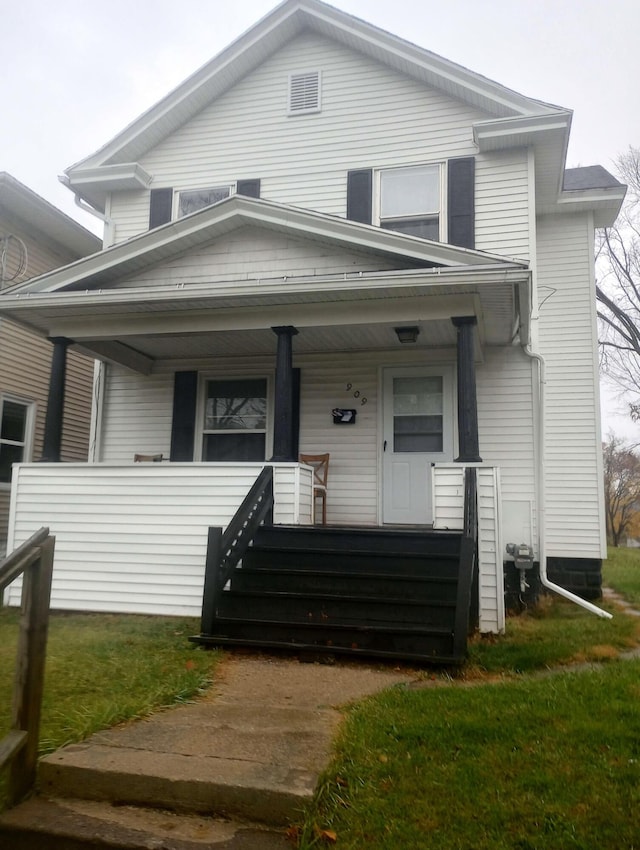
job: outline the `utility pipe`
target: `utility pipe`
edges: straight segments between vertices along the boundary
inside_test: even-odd
[[[537,473],[538,484],[537,491],[537,506],[540,580],[543,586],[575,603],[602,618],[612,619],[612,614],[608,612],[549,580],[547,573],[546,553],[545,491],[546,472],[545,451],[545,401],[546,379],[546,365],[544,357],[538,352],[534,351],[529,342],[524,348],[525,353],[538,363],[539,387],[538,420],[538,450]]]

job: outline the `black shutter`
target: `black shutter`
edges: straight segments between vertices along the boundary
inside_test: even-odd
[[[172,461],[194,461],[195,422],[197,387],[197,371],[192,371],[175,372],[170,459]]]
[[[448,164],[448,243],[460,247],[474,249],[475,245],[475,163],[474,157],[451,159]]]
[[[253,198],[260,198],[260,179],[237,180],[237,194]]]
[[[372,169],[350,170],[347,176],[347,219],[368,224],[372,223]]]
[[[159,189],[152,189],[150,193],[150,204],[149,229],[153,229],[170,221],[172,216],[173,192],[173,188],[163,188]]]

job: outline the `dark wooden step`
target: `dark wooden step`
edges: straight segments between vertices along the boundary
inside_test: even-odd
[[[349,527],[329,526],[325,527],[311,526],[273,526],[261,526],[254,539],[254,545],[262,547],[290,548],[317,551],[322,550],[401,554],[442,554],[457,555],[459,551],[461,534],[453,532],[435,532],[431,530],[410,531],[406,530],[391,530],[384,528]]]
[[[287,592],[322,593],[371,596],[387,598],[391,597],[456,601],[457,577],[451,576],[444,577],[429,575],[408,576],[379,572],[363,572],[355,574],[332,570],[291,569],[276,567],[272,568],[264,567],[256,569],[243,563],[242,568],[234,571],[231,581],[231,590]]]
[[[221,618],[216,621],[214,634],[193,636],[191,641],[207,646],[247,646],[281,648],[291,650],[320,651],[350,655],[361,655],[440,663],[458,663],[463,660],[455,655],[453,635],[448,628],[440,627],[427,628],[394,626],[377,626],[334,625],[330,628],[314,623],[279,623],[250,619],[240,621]]]
[[[370,625],[399,624],[432,625],[453,628],[455,613],[455,601],[424,600],[322,594],[228,591],[219,595],[217,616],[241,619],[247,616],[265,621],[312,622],[346,625],[366,624]]]
[[[316,570],[329,570],[346,573],[371,573],[380,571],[393,574],[419,576],[427,573],[440,576],[456,576],[459,559],[459,553],[442,553],[363,551],[345,548],[306,548],[302,546],[282,546],[255,544],[246,551],[242,564],[256,569],[273,567]]]

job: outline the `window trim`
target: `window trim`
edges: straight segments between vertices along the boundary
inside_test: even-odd
[[[28,399],[12,393],[0,392],[0,435],[4,409],[4,404],[6,401],[26,407],[25,428],[25,438],[23,443],[4,439],[0,436],[0,445],[22,445],[23,449],[23,455],[20,463],[28,463],[32,461],[32,457],[34,444],[34,437],[36,414],[36,402],[32,399]],[[0,490],[8,490],[11,486],[11,481],[0,481]]]
[[[322,112],[322,72],[318,69],[307,69],[289,72],[288,76],[287,97],[287,116],[292,117],[300,115],[316,114]],[[315,76],[317,80],[317,94],[316,105],[307,107],[298,108],[294,108],[292,104],[293,84],[295,78],[309,77]]]
[[[416,221],[435,217],[435,215],[426,214],[422,216],[417,215],[393,216],[385,218],[381,218],[382,196],[382,177],[383,173],[395,172],[413,169],[439,167],[439,179],[438,184],[440,200],[438,214],[438,237],[437,241],[446,243],[448,238],[447,215],[447,162],[443,160],[426,162],[406,163],[400,166],[375,168],[374,173],[373,222],[376,226],[383,228],[383,222],[390,221]]]
[[[230,183],[223,183],[212,186],[178,189],[174,189],[174,194],[172,214],[172,220],[178,220],[201,211],[202,209],[206,209],[231,197],[237,193],[237,184],[235,180]],[[180,198],[183,194],[213,191],[227,189],[228,193],[225,197],[199,208],[190,213],[180,214]]]
[[[203,448],[204,438],[207,433],[221,433],[204,429],[206,409],[207,385],[209,381],[242,380],[266,380],[266,426],[264,430],[265,438],[265,460],[272,455],[273,437],[273,385],[274,377],[272,372],[255,373],[215,372],[201,372],[198,377],[194,455],[194,462],[208,462],[203,459]],[[257,430],[246,433],[257,433]]]

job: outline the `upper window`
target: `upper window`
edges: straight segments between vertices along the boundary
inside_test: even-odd
[[[202,459],[206,461],[264,461],[266,452],[267,412],[267,380],[263,378],[240,379],[221,380],[215,379],[206,381],[204,408]]]
[[[306,72],[292,73],[289,77],[289,103],[288,110],[290,115],[320,111],[321,78],[319,71],[308,71]]]
[[[439,164],[383,170],[379,174],[379,210],[380,226],[407,234],[437,241],[444,238],[442,231],[442,168]]]
[[[229,197],[234,189],[231,185],[203,189],[186,191],[179,192],[178,209],[178,217],[183,217],[225,199]]]
[[[7,483],[11,481],[11,472],[12,464],[29,460],[33,415],[33,403],[19,401],[8,397],[0,398],[0,483]]]

